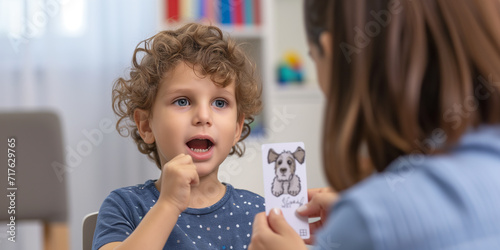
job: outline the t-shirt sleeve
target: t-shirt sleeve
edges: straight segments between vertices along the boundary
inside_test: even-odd
[[[96,250],[108,243],[115,242],[122,242],[132,233],[135,228],[133,221],[130,219],[132,215],[130,211],[128,211],[125,201],[116,192],[112,192],[104,201],[99,211],[93,241],[92,249]]]
[[[353,203],[347,201],[335,205],[329,216],[330,217],[322,230],[318,232],[315,244],[313,250],[333,249],[351,250],[358,249],[369,250],[374,249],[367,225],[366,221],[360,212]]]

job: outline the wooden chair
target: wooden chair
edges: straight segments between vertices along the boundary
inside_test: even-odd
[[[15,215],[4,212],[0,213],[0,220],[10,222],[10,216],[15,216],[15,222],[18,223],[24,220],[39,220],[43,222],[44,244],[44,249],[49,250],[69,249],[69,232],[67,224],[67,196],[66,179],[62,177],[54,166],[64,166],[62,131],[59,118],[55,113],[48,111],[31,111],[9,112],[0,112],[0,153],[5,161],[1,165],[1,170],[0,187],[5,187],[14,199],[0,199],[0,208],[14,207]]]

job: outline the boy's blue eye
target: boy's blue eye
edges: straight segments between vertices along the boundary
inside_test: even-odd
[[[175,101],[174,100],[174,104],[175,104],[179,106],[185,106],[189,105],[189,101],[185,98],[181,98],[183,99],[179,99]]]
[[[216,99],[213,103],[213,105],[217,107],[218,108],[225,108],[223,107],[227,106],[227,102],[223,100],[219,99],[217,101]]]

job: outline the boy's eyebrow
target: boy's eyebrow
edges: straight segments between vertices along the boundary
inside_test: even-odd
[[[174,94],[178,92],[185,92],[187,91],[188,92],[192,90],[188,88],[176,88],[172,90],[170,89],[168,89],[162,92],[165,92],[163,93],[164,95],[169,94]]]
[[[184,88],[180,87],[182,88],[177,88],[172,90],[168,90],[162,91],[164,92],[160,94],[160,97],[163,97],[167,95],[177,94],[188,93],[197,91],[197,90],[189,88]],[[228,95],[235,96],[235,93],[232,93],[225,88],[220,87],[218,91],[220,91]]]
[[[222,91],[230,95],[235,96],[235,93],[232,93],[225,88],[220,88],[220,91]]]

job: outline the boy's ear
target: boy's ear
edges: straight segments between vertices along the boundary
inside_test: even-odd
[[[242,117],[238,122],[237,120],[236,127],[236,131],[233,143],[233,146],[237,145],[236,144],[239,140],[241,136],[244,123],[245,117],[246,116],[242,116]]]
[[[149,113],[148,111],[140,109],[135,109],[134,114],[134,120],[138,129],[138,131],[141,137],[144,141],[145,143],[150,144],[154,143],[155,139],[152,130],[150,126]]]
[[[333,54],[332,47],[331,49],[332,43],[332,37],[331,33],[327,31],[322,31],[319,37],[319,42],[326,56],[331,57]]]

